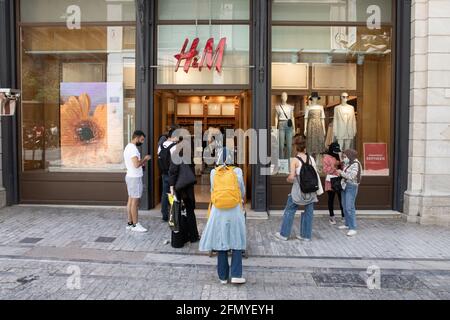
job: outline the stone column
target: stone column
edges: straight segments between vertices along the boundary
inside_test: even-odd
[[[450,225],[450,0],[414,0],[412,4],[411,27],[412,32],[411,55],[411,94],[410,117],[410,129],[408,189],[405,194],[405,214],[408,221],[424,224]]]

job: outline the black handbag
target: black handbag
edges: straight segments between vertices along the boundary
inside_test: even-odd
[[[281,104],[280,107],[284,114],[287,120],[287,125],[288,127],[292,127],[293,125],[292,119],[288,118]]]
[[[187,187],[195,184],[196,182],[196,178],[194,173],[190,165],[182,163],[181,162],[178,174],[178,177],[175,186],[175,190],[179,191]]]
[[[330,179],[331,185],[332,190],[336,192],[340,192],[343,191],[342,184],[341,185],[342,177],[335,177]]]

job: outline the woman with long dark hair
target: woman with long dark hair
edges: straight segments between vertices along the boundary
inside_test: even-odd
[[[335,225],[336,223],[334,212],[334,201],[336,194],[338,199],[341,212],[342,218],[344,218],[344,211],[342,206],[341,193],[340,191],[333,190],[331,182],[331,179],[339,176],[337,171],[340,167],[341,160],[339,154],[341,151],[339,144],[336,142],[334,142],[329,145],[327,152],[324,154],[323,161],[323,171],[326,175],[325,184],[325,190],[328,196],[328,200],[329,220],[332,225]]]
[[[280,240],[287,241],[290,237],[295,214],[300,206],[304,206],[304,212],[301,213],[300,224],[298,239],[304,241],[311,241],[312,237],[312,230],[314,207],[314,203],[319,202],[317,197],[323,193],[321,182],[317,170],[316,164],[314,158],[310,156],[306,153],[306,140],[301,136],[295,136],[293,144],[296,153],[296,157],[291,159],[290,169],[290,173],[287,178],[287,182],[295,184],[301,182],[301,170],[303,165],[311,165],[314,169],[314,173],[317,177],[318,191],[306,193],[301,192],[299,199],[295,193],[294,195],[294,188],[288,196],[279,233],[275,233],[275,237]]]
[[[186,210],[186,230],[181,230],[184,234],[184,242],[189,242],[194,243],[199,241],[200,237],[198,232],[195,211],[196,204],[194,188],[195,182],[195,174],[192,157],[192,147],[190,139],[183,139],[183,141],[178,144],[174,153],[172,156],[169,172],[169,180],[170,192],[183,202]],[[181,158],[177,161],[174,161],[174,155],[177,155]],[[187,161],[183,155],[184,151],[186,155]],[[177,186],[184,186],[178,189]]]

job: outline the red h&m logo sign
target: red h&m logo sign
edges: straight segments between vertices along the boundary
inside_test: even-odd
[[[198,52],[197,47],[199,43],[199,38],[195,38],[191,45],[190,50],[186,53],[186,49],[189,42],[189,39],[186,38],[182,47],[181,52],[174,56],[177,60],[175,71],[176,73],[180,66],[181,61],[185,60],[183,68],[184,72],[188,73],[190,67],[197,68],[201,71],[204,66],[206,61],[206,65],[210,70],[214,65],[217,72],[221,74],[222,68],[222,63],[224,51],[226,43],[226,37],[220,39],[219,43],[216,49],[214,50],[214,38],[209,38],[206,43],[203,53],[199,62]]]

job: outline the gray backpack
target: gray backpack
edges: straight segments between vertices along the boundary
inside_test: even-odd
[[[317,193],[315,192],[304,193],[302,190],[301,185],[301,177],[300,175],[296,175],[294,181],[291,191],[291,196],[294,203],[298,205],[307,205],[316,202],[318,202]],[[314,171],[315,173],[315,169],[313,169]],[[317,177],[317,172],[316,175]]]

